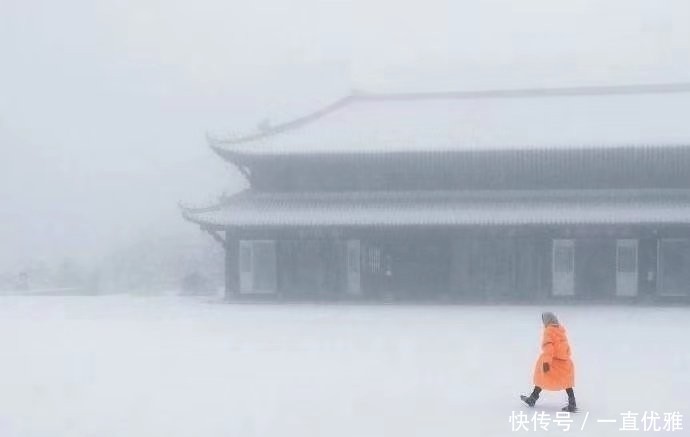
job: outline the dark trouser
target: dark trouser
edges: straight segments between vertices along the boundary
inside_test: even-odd
[[[574,399],[574,393],[573,388],[567,388],[566,391],[567,394],[569,399]]]
[[[531,395],[530,396],[534,399],[538,399],[540,394],[542,390],[539,386],[535,386],[533,391]],[[569,401],[574,400],[575,399],[574,392],[573,388],[568,388],[565,390],[568,396]]]

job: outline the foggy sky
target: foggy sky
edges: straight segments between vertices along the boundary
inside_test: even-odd
[[[193,226],[183,222],[176,209],[177,200],[200,202],[239,188],[243,182],[205,144],[204,134],[248,130],[267,115],[276,121],[310,110],[353,89],[373,91],[462,90],[484,88],[640,83],[690,80],[690,3],[685,0],[500,1],[296,0],[221,1],[121,0],[0,0],[0,272],[33,259],[86,258],[99,255],[145,232],[194,232]]]

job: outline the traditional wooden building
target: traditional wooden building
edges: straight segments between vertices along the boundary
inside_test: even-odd
[[[263,295],[278,299],[397,299],[470,301],[603,300],[653,299],[690,296],[690,85],[495,91],[460,93],[382,94],[355,93],[303,117],[279,125],[265,125],[252,134],[210,142],[214,151],[241,171],[251,188],[205,208],[183,208],[183,216],[214,235],[226,249],[226,290],[228,297]]]

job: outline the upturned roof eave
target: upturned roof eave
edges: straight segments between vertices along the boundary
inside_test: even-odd
[[[444,191],[435,192],[417,191],[413,192],[329,193],[257,193],[248,190],[221,200],[216,205],[199,208],[186,208],[182,210],[184,219],[199,225],[204,229],[226,229],[230,227],[265,226],[289,227],[312,226],[467,226],[590,225],[612,223],[638,225],[690,223],[690,190],[613,190],[603,193],[598,190],[560,190],[544,193],[529,190],[472,192]]]

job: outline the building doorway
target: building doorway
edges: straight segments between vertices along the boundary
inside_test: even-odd
[[[553,240],[552,259],[552,294],[555,296],[573,296],[575,293],[575,247],[574,240],[566,239]]]
[[[239,261],[240,279],[240,292],[248,294],[274,293],[276,290],[276,257],[275,242],[271,240],[240,240],[240,257]]]
[[[638,292],[638,240],[634,239],[617,239],[616,256],[616,296],[625,297],[632,297],[637,296]]]

